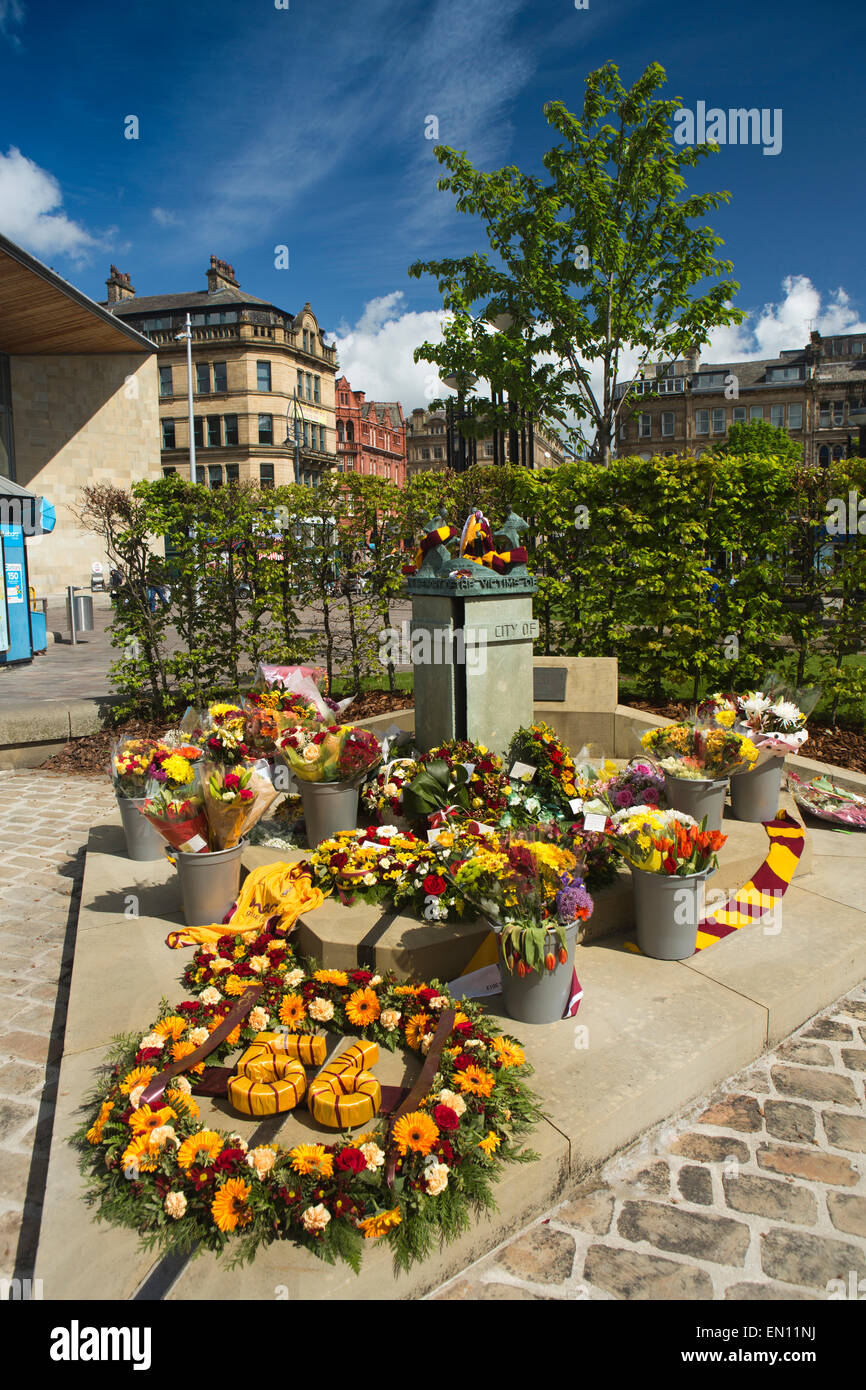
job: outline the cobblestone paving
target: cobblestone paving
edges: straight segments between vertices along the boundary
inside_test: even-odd
[[[690,1111],[661,1127],[616,1158],[547,1216],[429,1297],[450,1300],[818,1300],[866,1295],[866,990],[862,985]]]
[[[75,938],[75,928],[88,829],[113,809],[115,800],[106,779],[59,776],[38,771],[0,772],[0,802],[5,810],[0,830],[0,1277],[30,1278],[38,1236]]]

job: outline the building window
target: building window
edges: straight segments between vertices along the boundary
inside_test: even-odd
[[[227,446],[237,446],[239,441],[238,434],[238,418],[237,414],[229,414],[224,417],[224,441]]]
[[[803,379],[803,369],[800,365],[791,367],[771,368],[767,370],[766,377],[768,382],[790,381]]]
[[[661,419],[661,431],[663,437],[669,437],[673,436],[675,431],[674,424],[675,419],[674,412],[662,412]]]
[[[830,451],[828,445],[824,445],[819,448],[818,457],[819,465],[822,467],[828,467],[830,460]]]
[[[161,421],[162,429],[162,449],[172,449],[176,447],[175,425],[175,421],[171,419],[165,419]]]
[[[221,465],[209,465],[207,470],[208,476],[208,485],[212,490],[216,490],[220,488],[223,482]]]
[[[831,423],[830,416],[830,402],[821,402],[819,408],[819,428],[829,428]]]
[[[747,414],[745,407],[734,407],[732,412],[733,420],[733,424],[742,424],[746,422]]]
[[[164,466],[162,470],[163,476],[166,477],[177,474],[177,469],[172,466]]]
[[[215,393],[223,393],[227,391],[227,364],[224,362],[217,362],[213,364],[213,389]]]
[[[832,402],[833,420],[833,428],[842,428],[844,417],[844,401],[840,400],[836,400]]]
[[[320,376],[314,376],[313,381],[313,398],[316,403],[320,402]]]
[[[194,441],[197,448],[204,448],[204,422],[202,417],[194,417]]]
[[[651,438],[652,417],[649,413],[641,413],[639,419],[639,438]]]
[[[433,448],[433,455],[434,459],[443,459],[443,450],[441,446],[437,446]],[[485,455],[489,457],[493,457],[493,448],[492,444],[485,444]]]
[[[273,444],[273,417],[268,414],[258,414],[258,442],[261,444]]]
[[[309,424],[305,419],[302,424],[303,436],[303,444],[304,448],[309,448]]]
[[[302,334],[303,348],[304,352],[307,352],[309,349],[309,345],[308,341],[309,337],[308,330],[304,329]]]
[[[750,420],[764,420],[764,410],[763,406],[750,406],[749,415]]]
[[[714,408],[712,411],[712,431],[713,435],[724,435],[726,427],[726,413],[724,408]]]
[[[709,411],[705,409],[695,411],[695,429],[696,435],[705,435],[709,434]]]
[[[352,421],[348,421],[346,424],[346,438],[347,442],[354,442],[354,427]]]
[[[771,425],[777,428],[784,428],[785,424],[785,405],[771,405],[770,410],[770,417]]]
[[[310,373],[305,373],[305,397],[307,401],[312,401],[312,377]]]
[[[271,365],[269,361],[257,361],[257,390],[261,392],[271,392]]]
[[[165,397],[171,397],[173,394],[173,368],[169,365],[159,367],[159,378],[160,396]]]
[[[422,460],[430,460],[430,448],[421,448],[421,456]]]
[[[236,464],[227,464],[225,469],[226,475],[226,481],[229,486],[236,485],[239,481],[239,466]]]
[[[298,369],[297,374],[296,397],[300,399],[303,397],[303,389],[304,373]]]
[[[342,391],[341,396],[341,403],[346,406],[348,405],[348,393]]]
[[[802,403],[791,403],[788,407],[788,430],[802,430]]]
[[[260,485],[262,489],[274,487],[274,465],[271,463],[262,463],[259,465],[260,471]]]
[[[196,390],[198,394],[206,394],[210,393],[210,363],[200,362],[196,364]]]
[[[207,447],[219,447],[221,442],[220,433],[220,429],[221,421],[219,416],[209,416],[206,421],[207,427]]]

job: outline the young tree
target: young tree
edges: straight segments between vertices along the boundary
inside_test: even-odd
[[[724,440],[717,442],[710,452],[716,456],[728,455],[739,458],[753,457],[774,458],[796,465],[802,461],[802,445],[795,442],[784,428],[776,427],[763,420],[751,420],[746,423],[739,423],[731,425]]]
[[[445,372],[471,373],[518,403],[523,416],[555,420],[573,432],[573,420],[588,421],[595,432],[594,457],[608,464],[618,421],[634,406],[631,392],[616,394],[625,354],[637,355],[637,373],[649,362],[672,361],[700,348],[714,327],[740,322],[744,315],[729,304],[738,284],[726,277],[732,266],[714,254],[723,241],[700,220],[729,197],[728,193],[687,194],[684,173],[719,147],[708,143],[686,148],[673,143],[672,119],[679,103],[656,96],[666,77],[663,67],[653,62],[629,90],[623,88],[616,65],[610,62],[588,76],[582,115],[571,114],[560,101],[544,108],[548,123],[563,139],[543,156],[546,180],[509,166],[488,174],[475,169],[466,153],[439,145],[434,154],[450,173],[437,186],[456,195],[458,210],[480,218],[494,259],[477,252],[462,258],[414,263],[410,275],[434,274],[450,317],[442,343],[423,343],[414,354]],[[514,422],[503,407],[479,396],[474,422],[463,432],[477,434]],[[488,321],[504,313],[511,321],[492,333]],[[601,367],[601,390],[592,385],[592,365]]]

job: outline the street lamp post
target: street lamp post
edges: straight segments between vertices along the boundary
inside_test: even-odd
[[[447,460],[448,466],[459,472],[465,471],[469,461],[475,463],[477,443],[474,438],[469,442],[459,429],[459,422],[465,417],[464,402],[464,394],[477,382],[477,377],[463,368],[441,379],[444,385],[457,392],[457,405],[455,410],[453,401],[448,401],[447,418]]]
[[[294,446],[294,463],[295,483],[300,483],[300,456],[301,438],[304,415],[296,392],[289,404],[286,415],[286,438],[285,442],[287,446],[293,442]],[[290,428],[290,421],[294,429]]]
[[[188,312],[186,316],[185,331],[174,336],[177,341],[186,341],[187,347],[188,393],[189,449],[190,480],[194,485],[197,481],[195,445],[192,354],[191,349],[192,337],[190,316]]]

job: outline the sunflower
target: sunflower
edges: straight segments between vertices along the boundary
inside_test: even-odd
[[[176,1118],[176,1112],[168,1106],[153,1111],[149,1105],[144,1105],[130,1117],[130,1128],[135,1135],[142,1135],[149,1138],[153,1130],[168,1123],[170,1119]]]
[[[301,1023],[306,1017],[306,1009],[301,995],[292,993],[285,996],[282,1001],[279,1010],[279,1016],[281,1023],[288,1027],[291,1032],[297,1031]]]
[[[184,1141],[177,1151],[177,1161],[180,1167],[187,1170],[197,1163],[212,1163],[222,1150],[222,1143],[220,1135],[213,1131],[201,1130]]]
[[[418,1013],[413,1015],[408,1020],[405,1028],[406,1044],[414,1050],[419,1050],[423,1038],[427,1031],[431,1016],[425,1013]]]
[[[324,1178],[330,1178],[333,1174],[333,1156],[327,1153],[323,1145],[311,1144],[302,1144],[292,1149],[289,1154],[293,1169],[300,1175],[315,1174]]]
[[[401,1223],[402,1215],[399,1206],[359,1222],[358,1227],[363,1233],[365,1239],[375,1239],[380,1237],[388,1231]]]
[[[222,1232],[233,1232],[238,1226],[246,1226],[252,1218],[248,1205],[251,1187],[241,1179],[232,1178],[227,1180],[219,1189],[211,1205],[211,1210],[215,1223]]]
[[[490,1073],[475,1065],[471,1065],[464,1070],[456,1072],[455,1079],[461,1091],[483,1097],[487,1097],[491,1094],[494,1084],[494,1078]]]
[[[502,1142],[500,1137],[491,1129],[485,1138],[478,1143],[478,1147],[489,1157],[493,1155]]]
[[[153,1031],[163,1038],[171,1037],[176,1042],[187,1029],[187,1022],[182,1016],[175,1015],[164,1018],[156,1025]]]
[[[525,1061],[525,1054],[523,1048],[500,1035],[492,1040],[493,1048],[501,1064],[505,1068],[523,1065]]]
[[[157,1073],[156,1068],[152,1066],[142,1066],[131,1069],[120,1085],[120,1090],[127,1095],[135,1088],[140,1085],[146,1085]]]
[[[132,1139],[122,1155],[120,1169],[125,1173],[131,1171],[135,1177],[141,1172],[152,1171],[156,1168],[157,1164],[158,1151],[151,1146],[149,1139],[146,1135],[138,1135]]]
[[[172,1056],[174,1060],[179,1060],[192,1054],[197,1050],[196,1044],[188,1042],[176,1042],[172,1048]],[[193,1065],[188,1069],[196,1073],[203,1073],[205,1065],[203,1061]]]
[[[374,990],[367,988],[355,991],[349,998],[345,1005],[347,1017],[354,1026],[362,1026],[375,1022],[381,1012],[379,1002]]]
[[[223,991],[228,996],[240,996],[248,986],[242,978],[237,975],[232,973],[227,976],[222,985]]]
[[[347,986],[349,982],[347,973],[339,970],[326,970],[315,971],[314,976],[314,980],[321,983],[342,986]]]
[[[425,1155],[431,1151],[439,1136],[439,1128],[429,1116],[420,1111],[416,1111],[400,1118],[395,1124],[393,1130],[393,1138],[401,1155],[405,1156],[408,1150]]]
[[[179,1090],[167,1089],[165,1093],[165,1099],[184,1113],[190,1118],[199,1118],[200,1108],[193,1097]]]

